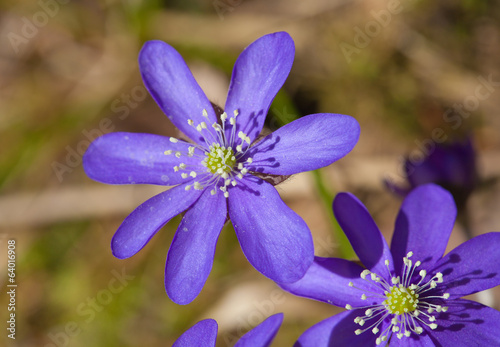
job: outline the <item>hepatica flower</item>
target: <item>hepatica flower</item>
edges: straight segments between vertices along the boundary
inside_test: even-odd
[[[403,169],[407,179],[407,186],[403,187],[399,186],[388,180],[385,183],[391,190],[403,196],[416,187],[428,183],[436,183],[451,192],[460,210],[465,204],[468,198],[474,189],[479,183],[476,162],[476,153],[472,144],[472,139],[469,137],[461,141],[457,141],[446,143],[437,143],[432,146],[428,154],[423,160],[417,162],[411,159],[411,155],[405,160]]]
[[[171,347],[196,347],[200,346],[207,347],[215,347],[218,329],[217,322],[212,319],[207,319],[199,322],[182,334]],[[242,336],[234,346],[237,347],[266,347],[270,345],[282,323],[283,318],[283,314],[279,313],[269,317],[257,326]]]
[[[379,345],[402,346],[498,346],[500,342],[500,312],[461,297],[500,285],[500,232],[494,232],[475,237],[443,256],[456,215],[456,209],[451,195],[439,186],[431,184],[418,187],[407,196],[398,215],[390,248],[362,203],[349,193],[339,193],[333,203],[334,213],[364,267],[345,259],[316,257],[314,262],[302,279],[294,283],[282,284],[283,288],[294,294],[326,302],[337,306],[346,307],[346,311],[329,318],[311,327],[298,340],[295,346],[374,346]]]
[[[186,211],[178,228],[167,256],[165,275],[166,292],[175,303],[184,304],[191,302],[201,290],[211,270],[216,242],[227,217],[231,219],[244,254],[253,266],[264,275],[278,282],[292,282],[300,279],[311,264],[314,256],[312,238],[305,222],[284,204],[275,188],[254,174],[287,175],[315,169],[328,165],[347,154],[354,147],[359,135],[359,125],[352,117],[336,114],[314,114],[298,119],[256,142],[271,103],[290,71],[294,55],[294,42],[287,33],[281,32],[261,37],[244,50],[237,60],[233,72],[224,112],[218,118],[212,105],[195,80],[181,56],[169,45],[159,41],[148,41],[139,54],[139,66],[145,85],[162,110],[177,128],[190,138],[190,142],[152,134],[120,133],[107,134],[93,142],[83,158],[84,168],[89,178],[109,184],[126,184],[141,183],[165,185],[174,187],[144,202],[126,218],[113,237],[111,245],[113,254],[119,258],[127,258],[137,253],[165,223],[181,212]]]

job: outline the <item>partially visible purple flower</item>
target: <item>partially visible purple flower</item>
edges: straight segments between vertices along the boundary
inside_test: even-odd
[[[355,145],[359,136],[359,125],[353,118],[345,115],[323,113],[306,116],[286,125],[257,142],[270,104],[288,75],[294,58],[294,42],[287,33],[280,32],[261,37],[244,50],[237,60],[233,72],[224,112],[218,118],[214,108],[195,80],[183,59],[174,48],[160,41],[148,41],[139,54],[139,66],[145,85],[160,107],[176,127],[193,141],[189,142],[157,135],[130,133],[112,133],[103,136],[92,143],[83,158],[84,169],[89,177],[100,182],[112,184],[155,184],[175,187],[149,199],[133,211],[123,222],[113,237],[111,245],[113,254],[121,259],[130,257],[139,252],[161,227],[176,215],[186,211],[175,235],[167,257],[165,273],[165,286],[170,299],[179,304],[186,304],[192,301],[201,290],[211,270],[217,238],[229,214],[244,254],[253,266],[264,275],[278,282],[292,282],[301,278],[314,259],[312,238],[306,223],[284,203],[273,186],[254,174],[289,175],[326,166],[346,155]]]
[[[405,346],[500,346],[500,312],[484,305],[460,298],[468,295],[500,285],[500,232],[492,232],[475,237],[443,256],[456,217],[456,209],[451,195],[439,186],[428,184],[416,188],[405,199],[397,218],[390,248],[363,204],[350,193],[339,193],[333,203],[334,213],[364,267],[346,259],[317,257],[303,278],[295,283],[281,284],[284,289],[294,294],[344,307],[348,310],[327,319],[309,328],[298,340],[295,346],[371,346],[380,345]]]
[[[212,319],[207,319],[199,322],[184,332],[174,343],[172,347],[196,347],[200,346],[207,347],[215,347],[218,328],[217,322]],[[279,329],[283,320],[283,313],[279,313],[269,317],[261,323],[241,337],[234,347],[266,347],[271,344]]]
[[[390,181],[386,180],[386,185],[393,191],[401,195],[405,196],[413,189],[418,186],[429,183],[433,183],[438,184],[452,193],[458,206],[462,207],[478,183],[478,175],[476,163],[476,153],[473,147],[471,138],[468,137],[463,140],[446,143],[435,143],[426,157],[421,161],[416,162],[409,157],[405,158],[404,171],[407,181],[407,186],[399,186]]]

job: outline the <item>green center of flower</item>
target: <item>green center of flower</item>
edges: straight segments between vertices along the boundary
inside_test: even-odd
[[[397,287],[395,286],[390,289],[390,293],[386,294],[386,299],[383,303],[391,314],[402,315],[406,313],[412,312],[416,310],[419,302],[418,297],[419,295],[414,292],[416,291],[402,286]]]
[[[216,143],[215,143],[209,147],[209,151],[206,154],[206,166],[208,170],[213,174],[218,174],[227,173],[231,172],[236,163],[236,158],[233,149],[230,147],[227,148]]]

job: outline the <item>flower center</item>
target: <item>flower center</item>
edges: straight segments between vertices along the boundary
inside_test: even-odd
[[[386,294],[386,299],[383,303],[391,314],[402,315],[405,313],[412,312],[416,310],[419,302],[418,297],[419,295],[414,292],[416,291],[411,289],[403,287],[401,285],[397,287],[395,286],[390,289],[390,293]]]
[[[234,150],[230,147],[227,148],[217,143],[215,143],[209,147],[209,152],[206,152],[206,161],[202,162],[212,174],[218,174],[227,173],[231,172],[236,162],[236,158],[234,155]]]
[[[409,252],[403,259],[404,265],[402,278],[393,275],[389,268],[389,260],[384,261],[388,272],[389,281],[368,270],[363,270],[360,276],[363,280],[369,281],[375,290],[362,294],[361,299],[377,298],[384,299],[381,304],[376,304],[360,307],[345,306],[347,310],[364,310],[364,314],[355,318],[354,322],[362,327],[368,322],[371,323],[365,328],[356,330],[354,334],[358,335],[369,330],[374,334],[379,334],[381,326],[385,327],[376,340],[377,346],[388,340],[392,333],[396,333],[397,338],[409,337],[413,333],[420,334],[424,331],[421,325],[426,325],[432,329],[437,329],[436,318],[433,312],[447,312],[447,307],[439,304],[450,296],[447,292],[441,295],[434,295],[433,291],[443,280],[443,275],[439,272],[424,283],[427,273],[424,269],[419,271],[420,280],[416,283],[413,277],[416,269],[421,265],[420,261],[413,263],[410,259],[413,253]],[[364,291],[354,286],[353,282],[349,282],[349,286]],[[390,324],[385,323],[387,317],[391,317]]]
[[[200,158],[200,165],[188,165],[182,162],[174,167],[174,172],[180,172],[182,178],[188,178],[197,179],[191,184],[184,185],[186,190],[193,188],[196,190],[203,190],[208,186],[212,186],[211,193],[213,196],[220,190],[226,198],[229,196],[228,187],[237,185],[237,180],[242,179],[249,169],[244,166],[252,163],[252,158],[245,155],[249,147],[251,141],[249,137],[240,130],[236,136],[236,118],[238,115],[238,111],[234,111],[233,117],[230,117],[224,112],[220,117],[222,125],[214,122],[211,126],[215,132],[209,131],[205,121],[195,125],[193,120],[188,119],[188,124],[196,129],[202,137],[206,146],[202,146],[195,144],[189,146],[186,154],[181,151],[166,150],[163,154],[168,155],[174,154],[178,159],[184,156]],[[226,122],[232,126],[227,139],[226,135]],[[207,110],[203,110],[202,116],[208,119]],[[171,137],[170,141],[176,144],[179,140]],[[238,145],[238,138],[240,142]]]

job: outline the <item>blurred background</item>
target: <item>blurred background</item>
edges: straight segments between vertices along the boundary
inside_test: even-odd
[[[0,3],[0,281],[0,321],[7,321],[7,240],[16,239],[16,341],[8,339],[4,327],[0,344],[13,346],[169,346],[185,330],[204,317],[219,321],[218,346],[228,346],[270,314],[284,312],[286,317],[275,341],[275,346],[290,346],[305,329],[342,309],[287,294],[251,267],[242,253],[230,224],[225,227],[219,239],[213,270],[200,296],[188,306],[179,306],[168,300],[163,284],[165,257],[180,217],[172,219],[141,252],[126,261],[113,258],[109,241],[120,223],[137,205],[166,188],[150,186],[110,186],[91,181],[82,170],[81,157],[92,139],[115,130],[175,135],[175,130],[144,88],[138,70],[137,55],[145,40],[166,40],[182,54],[211,101],[223,106],[232,68],[239,53],[258,37],[274,31],[288,31],[296,43],[296,57],[290,76],[273,104],[266,122],[271,131],[301,116],[319,112],[343,113],[355,117],[362,127],[359,143],[347,157],[318,172],[296,175],[277,187],[286,203],[305,219],[312,231],[317,255],[353,257],[334,222],[330,205],[337,191],[351,191],[364,202],[389,242],[403,193],[419,182],[435,179],[454,192],[461,211],[448,248],[454,248],[469,236],[500,230],[500,116],[500,3],[495,1],[449,0],[440,1],[244,0],[141,1],[137,0],[20,0]],[[498,287],[472,299],[500,309]],[[450,143],[466,143],[468,154],[436,150]],[[423,165],[423,175],[412,180],[412,165]],[[423,158],[436,153],[444,153],[433,159],[435,167]]]

